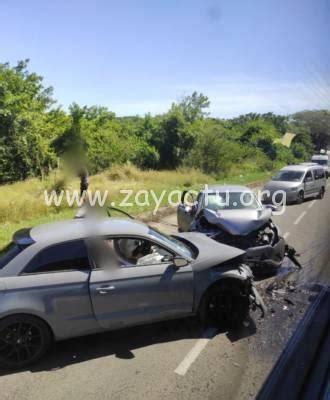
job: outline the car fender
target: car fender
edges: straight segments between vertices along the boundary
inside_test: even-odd
[[[237,282],[245,282],[252,287],[253,276],[252,272],[248,266],[240,265],[236,267],[230,266],[227,267],[223,266],[215,267],[208,270],[196,273],[195,282],[194,308],[194,312],[198,311],[200,303],[203,297],[210,288],[219,282],[225,280],[223,279],[237,280]]]
[[[47,323],[51,330],[54,335],[55,333],[55,327],[56,325],[52,319],[48,317],[44,304],[39,301],[35,302],[19,296],[12,296],[7,292],[7,288],[5,282],[0,282],[0,319],[13,315],[20,314],[24,314],[33,316],[38,318],[42,320]]]
[[[49,319],[45,313],[34,310],[35,309],[31,310],[30,308],[17,307],[0,313],[0,320],[10,316],[21,314],[32,316],[37,318],[46,323],[50,330],[54,339],[56,339],[56,332],[55,325],[52,320]]]

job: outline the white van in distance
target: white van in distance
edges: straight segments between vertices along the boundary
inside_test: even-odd
[[[329,156],[326,154],[316,154],[318,155],[313,155],[311,159],[312,162],[315,163],[319,164],[325,171],[327,179],[328,178],[330,173]]]

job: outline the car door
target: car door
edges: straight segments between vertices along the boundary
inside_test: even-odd
[[[190,227],[194,217],[194,215],[192,207],[185,204],[179,204],[178,208],[177,209],[177,219],[178,223],[179,231],[184,232],[190,231]]]
[[[182,196],[181,203],[178,207],[177,210],[177,217],[178,227],[180,232],[186,232],[190,230],[191,224],[196,214],[199,202],[202,196],[201,192],[199,194],[196,201],[193,200],[195,199],[191,196],[191,200],[190,204],[188,204],[184,201],[186,192],[184,192]]]
[[[304,178],[304,190],[305,196],[309,196],[313,194],[315,189],[315,185],[314,178],[312,174],[311,170],[308,170]]]
[[[191,264],[178,269],[169,261],[158,262],[147,265],[123,265],[110,247],[105,252],[100,260],[96,260],[99,254],[92,251],[94,262],[94,268],[91,273],[90,282],[90,294],[95,315],[100,325],[105,328],[116,328],[188,315],[192,312],[193,300],[193,276]]]

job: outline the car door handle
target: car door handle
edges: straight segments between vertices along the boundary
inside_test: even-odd
[[[106,294],[114,290],[115,290],[115,286],[111,285],[112,286],[108,286],[100,287],[96,288],[96,291],[100,294]]]

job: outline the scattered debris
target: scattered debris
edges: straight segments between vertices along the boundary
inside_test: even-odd
[[[284,298],[283,300],[289,304],[291,305],[295,305],[293,304],[295,303],[288,298]]]

